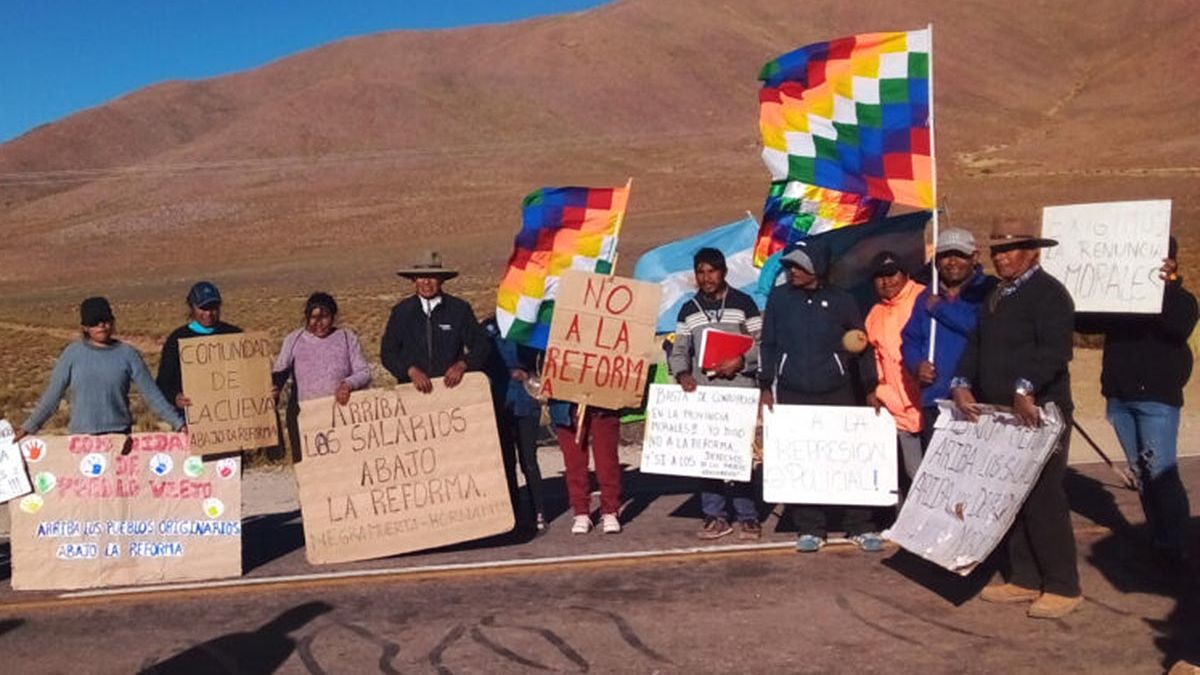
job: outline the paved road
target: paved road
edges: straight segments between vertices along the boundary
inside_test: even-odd
[[[65,599],[48,594],[0,593],[0,661],[10,673],[70,672],[325,673],[414,672],[451,673],[556,671],[577,672],[798,672],[923,670],[933,672],[1026,672],[1056,670],[1154,673],[1181,657],[1200,663],[1200,596],[1196,575],[1167,574],[1143,553],[1146,535],[1134,494],[1114,487],[1102,471],[1073,475],[1068,482],[1076,518],[1086,602],[1078,613],[1056,623],[1026,619],[1020,607],[993,607],[970,599],[986,575],[961,580],[897,550],[874,556],[841,547],[803,556],[783,549],[670,557],[656,560],[542,565],[524,569],[317,580],[213,590]],[[550,534],[530,543],[500,542],[496,547],[459,549],[340,567],[349,571],[445,562],[694,545],[687,494],[668,494],[646,501],[624,535],[571,538],[561,516]],[[301,551],[286,546],[249,552],[260,557],[249,578],[303,571]],[[1200,483],[1200,461],[1187,461],[1184,480],[1195,489]],[[288,513],[271,522],[277,544],[286,540]],[[785,543],[790,535],[769,518],[767,539]]]

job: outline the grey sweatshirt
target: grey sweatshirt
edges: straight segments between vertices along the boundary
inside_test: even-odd
[[[47,389],[22,427],[27,433],[36,433],[57,408],[60,400],[69,387],[71,412],[68,431],[77,434],[119,433],[128,430],[132,424],[128,398],[131,380],[155,413],[177,430],[185,424],[184,420],[166,400],[156,385],[139,353],[127,344],[118,341],[101,348],[82,339],[67,346],[56,362]]]

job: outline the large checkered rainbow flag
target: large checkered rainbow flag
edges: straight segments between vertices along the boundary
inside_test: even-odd
[[[772,182],[765,202],[762,220],[755,244],[753,262],[756,267],[761,267],[770,256],[802,238],[839,228],[863,223],[886,215],[889,203],[859,195],[810,185],[796,181],[785,181]]]
[[[610,273],[615,260],[618,237],[625,213],[630,185],[620,188],[593,188],[579,187],[543,188],[530,193],[523,201],[523,225],[515,239],[513,252],[498,291],[496,319],[502,336],[517,343],[541,349],[546,346],[559,276],[565,268],[605,274]]]
[[[926,209],[933,208],[933,162],[930,150],[930,30],[863,34],[803,47],[767,63],[760,72],[760,126],[764,143],[763,158],[775,181],[788,180]]]

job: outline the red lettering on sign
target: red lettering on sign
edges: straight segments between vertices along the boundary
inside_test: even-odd
[[[577,313],[572,319],[571,323],[563,340],[572,340],[578,342],[580,341],[579,316]]]
[[[632,305],[633,299],[633,291],[628,285],[617,285],[609,294],[605,303],[606,308],[611,314],[618,315],[624,313]]]

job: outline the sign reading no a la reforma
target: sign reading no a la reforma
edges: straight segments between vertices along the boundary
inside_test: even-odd
[[[1151,200],[1051,206],[1043,208],[1043,236],[1058,241],[1058,246],[1043,249],[1041,265],[1066,286],[1079,312],[1130,313],[1160,313],[1164,287],[1159,275],[1168,248],[1171,208],[1171,200]]]
[[[551,398],[612,409],[640,407],[656,351],[654,333],[662,290],[658,284],[567,269],[560,278],[542,373],[543,392]]]
[[[766,503],[819,504],[886,506],[897,503],[898,482],[897,441],[894,420],[886,410],[877,411],[868,407],[786,405],[775,404],[773,412],[764,408],[763,493]]]

